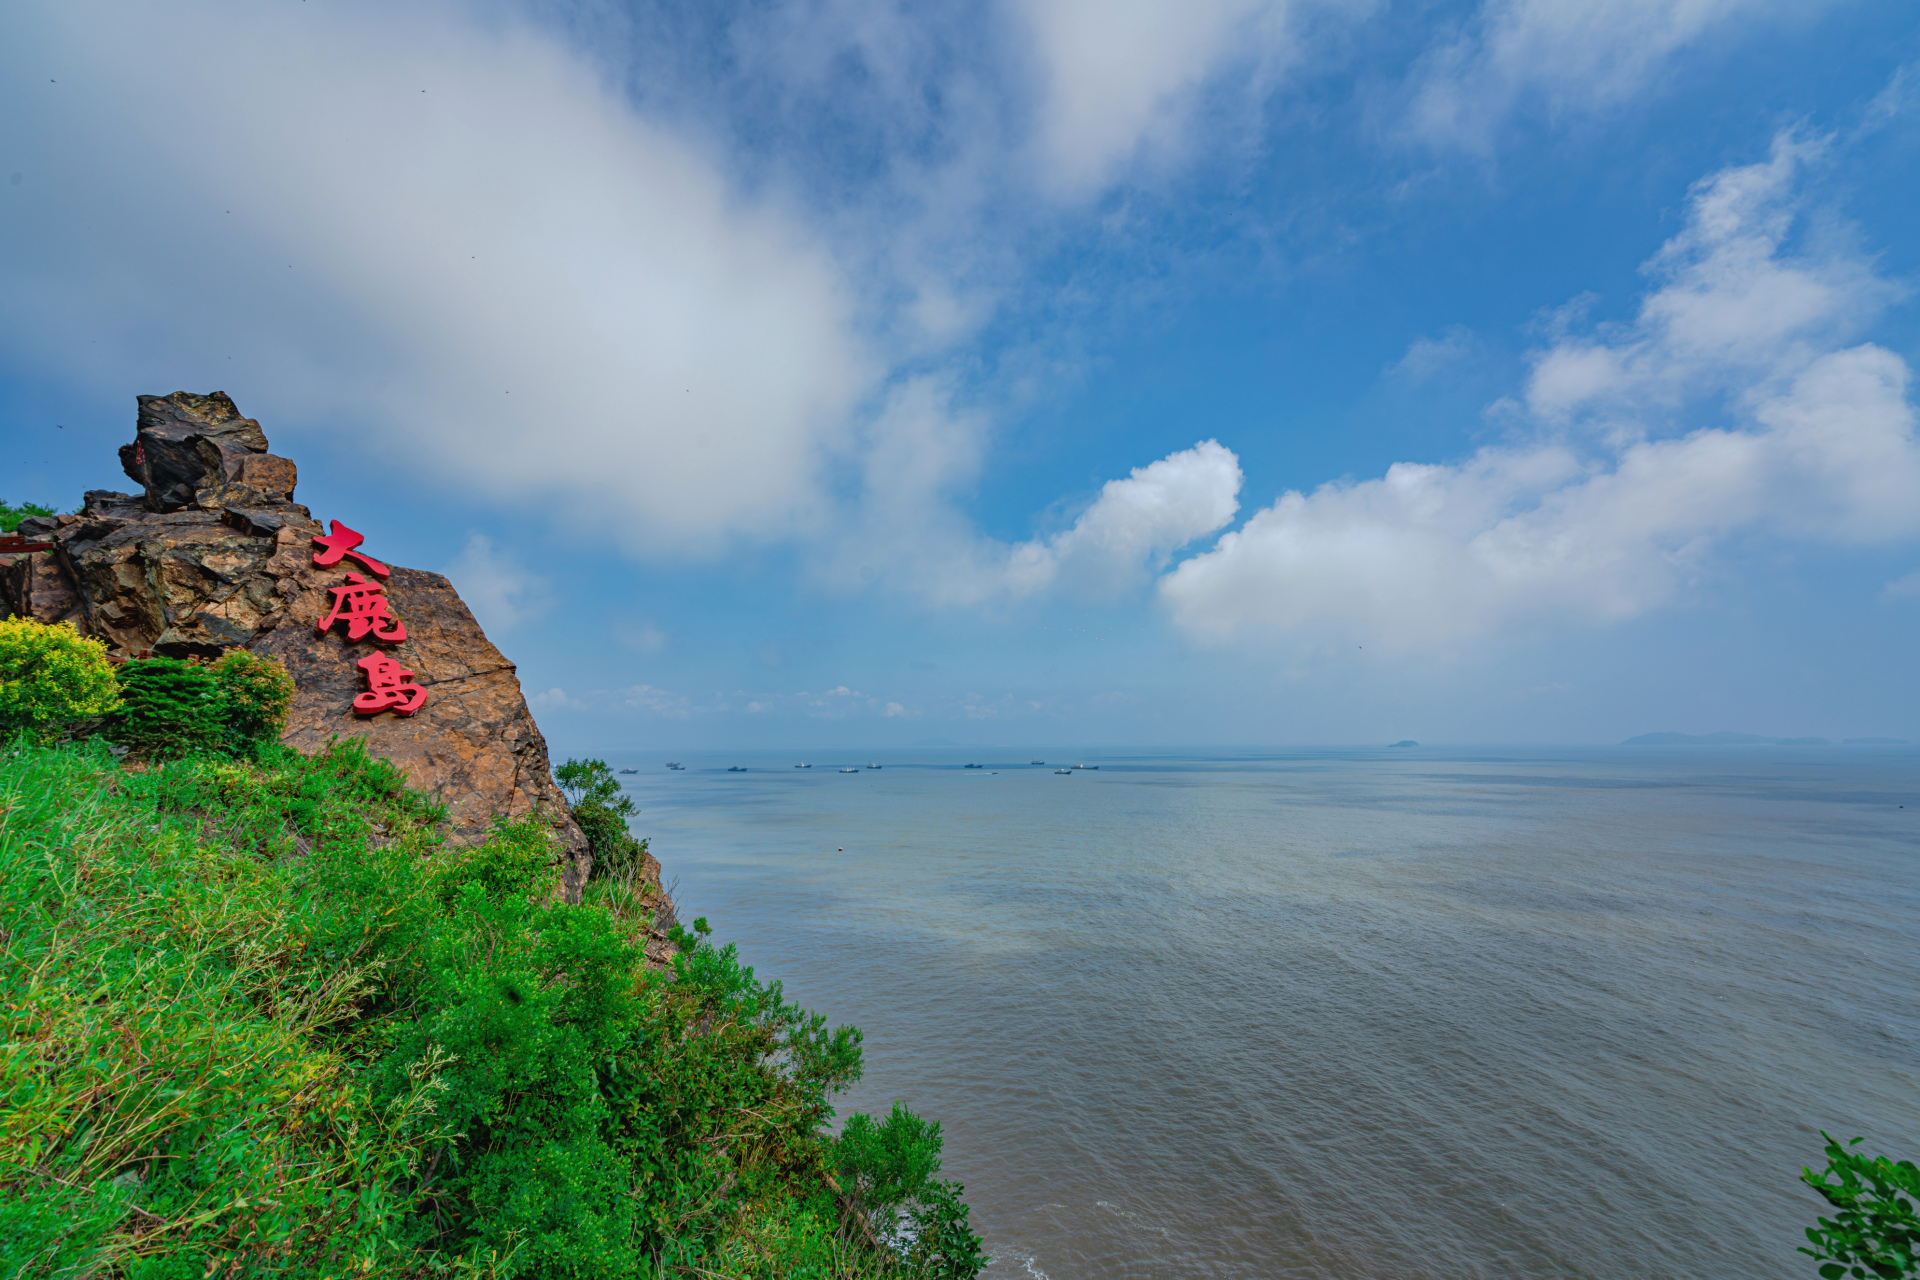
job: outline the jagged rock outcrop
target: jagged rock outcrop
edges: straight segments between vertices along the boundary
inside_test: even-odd
[[[587,845],[552,778],[546,745],[521,692],[513,666],[489,640],[447,578],[396,566],[384,581],[390,608],[407,629],[404,642],[381,646],[427,689],[427,702],[411,717],[355,715],[352,699],[366,687],[355,661],[375,648],[315,627],[333,605],[332,591],[358,564],[315,565],[315,539],[324,529],[293,497],[298,472],[291,461],[273,455],[258,421],[243,417],[228,396],[182,394],[140,397],[136,441],[120,450],[122,466],[143,492],[89,491],[81,513],[24,520],[19,533],[52,549],[0,556],[0,611],[51,621],[66,619],[125,659],[152,654],[208,659],[235,647],[271,654],[285,664],[298,690],[284,739],[297,749],[312,752],[334,737],[356,736],[449,806],[452,838],[473,840],[496,819],[541,814],[555,830],[568,896],[577,899],[591,868]],[[659,885],[659,864],[650,858],[642,878]],[[670,921],[671,905],[661,894],[656,907]]]

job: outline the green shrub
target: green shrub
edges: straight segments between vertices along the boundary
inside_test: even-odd
[[[118,671],[120,706],[108,729],[122,743],[155,758],[171,758],[219,747],[224,737],[218,684],[207,667],[168,656],[125,662]]]
[[[163,657],[125,662],[119,672],[121,709],[108,728],[119,740],[153,758],[171,758],[197,751],[216,751],[247,757],[277,739],[287,719],[295,684],[277,659],[235,649],[209,666]]]
[[[1822,1262],[1818,1273],[1826,1280],[1852,1277],[1856,1280],[1898,1280],[1920,1274],[1920,1217],[1916,1217],[1915,1205],[1920,1199],[1920,1168],[1910,1161],[1894,1162],[1883,1156],[1870,1160],[1850,1149],[1865,1140],[1857,1137],[1844,1147],[1823,1130],[1829,1165],[1818,1173],[1804,1168],[1801,1177],[1837,1212],[1834,1218],[1820,1218],[1818,1227],[1805,1230],[1812,1247],[1798,1250]]]
[[[103,643],[81,637],[70,623],[46,624],[27,618],[14,617],[0,620],[0,737],[24,732],[45,741],[63,724],[108,713],[117,706],[116,680]]]
[[[0,1133],[0,1274],[30,1280],[85,1275],[151,1280],[250,1275],[300,1280],[357,1275],[555,1280],[607,1277],[972,1277],[937,1241],[967,1239],[964,1205],[932,1189],[939,1130],[914,1118],[848,1122],[874,1138],[856,1152],[827,1133],[832,1093],[860,1075],[860,1033],[798,1008],[699,928],[670,971],[647,967],[644,924],[602,905],[560,902],[548,831],[536,821],[502,826],[480,847],[448,849],[434,832],[444,813],[352,739],[310,758],[271,744],[246,761],[194,755],[123,773],[99,743],[20,751],[0,760],[0,1088],[9,1108]],[[835,1174],[843,1167],[889,1195],[927,1170],[901,1240],[879,1241]]]
[[[218,713],[231,749],[241,754],[251,753],[264,743],[277,741],[287,719],[295,689],[292,678],[276,658],[233,649],[210,667],[218,693]]]
[[[841,1193],[864,1217],[877,1238],[896,1244],[921,1275],[947,1280],[972,1280],[987,1262],[980,1238],[972,1234],[960,1184],[937,1179],[943,1142],[939,1123],[922,1119],[897,1101],[884,1123],[858,1112],[847,1119],[834,1151]]]
[[[555,771],[555,778],[568,797],[573,817],[588,839],[593,863],[592,877],[630,877],[641,865],[647,850],[647,840],[634,838],[626,821],[639,811],[630,797],[624,794],[615,775],[604,760],[568,760]]]
[[[50,516],[55,514],[53,509],[30,503],[15,505],[0,501],[0,533],[15,533],[24,518],[35,516]]]

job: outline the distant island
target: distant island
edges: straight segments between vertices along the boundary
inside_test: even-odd
[[[1390,744],[1389,749],[1402,748],[1416,748],[1420,745],[1417,741],[1409,739],[1403,740]]]
[[[1625,740],[1621,745],[1650,746],[1703,745],[1763,745],[1818,746],[1832,745],[1829,740],[1817,737],[1778,737],[1721,731],[1707,734],[1689,734],[1674,732],[1658,732],[1639,735]],[[1896,738],[1866,737],[1844,739],[1842,745],[1907,745],[1907,740]]]

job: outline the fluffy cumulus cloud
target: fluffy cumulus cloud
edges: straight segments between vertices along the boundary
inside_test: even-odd
[[[1173,554],[1188,544],[1229,524],[1237,510],[1242,476],[1235,454],[1211,439],[1132,472],[1128,478],[1107,482],[1097,499],[1063,532],[1016,546],[1009,555],[1005,575],[1006,588],[1019,597],[1062,586],[1073,594],[1098,597],[1117,594],[1164,567]]]
[[[592,61],[553,34],[498,13],[448,4],[229,5],[207,0],[165,5],[79,0],[13,14],[1,54],[0,107],[16,125],[22,178],[9,235],[35,252],[0,254],[1,336],[14,359],[70,375],[170,388],[187,376],[273,391],[241,402],[272,425],[329,422],[361,435],[371,455],[464,491],[553,503],[628,539],[631,551],[804,531],[822,503],[821,486],[877,369],[856,330],[853,291],[838,261],[774,200],[745,198],[703,149],[641,114]]]
[[[1784,136],[1767,162],[1717,173],[1693,189],[1688,225],[1647,265],[1654,284],[1631,323],[1563,337],[1537,354],[1521,412],[1530,426],[1516,439],[1453,465],[1398,464],[1377,479],[1288,493],[1161,580],[1162,599],[1180,625],[1203,640],[1265,640],[1281,635],[1407,650],[1466,640],[1515,624],[1607,623],[1662,605],[1715,572],[1716,553],[1731,536],[1748,533],[1845,545],[1897,542],[1920,535],[1920,453],[1905,361],[1875,344],[1847,345],[1847,336],[1895,295],[1856,255],[1833,243],[1793,249],[1798,176],[1815,149]]]

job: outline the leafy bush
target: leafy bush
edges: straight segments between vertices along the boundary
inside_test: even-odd
[[[1910,1161],[1894,1162],[1883,1156],[1870,1160],[1850,1149],[1865,1140],[1857,1137],[1844,1147],[1823,1130],[1829,1165],[1818,1173],[1804,1168],[1800,1179],[1817,1191],[1837,1213],[1834,1218],[1820,1218],[1818,1227],[1805,1230],[1812,1247],[1799,1250],[1822,1262],[1818,1273],[1826,1280],[1854,1277],[1858,1280],[1898,1280],[1920,1274],[1920,1217],[1916,1217],[1915,1202],[1920,1200],[1920,1168]]]
[[[555,771],[555,778],[568,797],[572,814],[590,843],[593,877],[627,877],[640,867],[647,850],[647,841],[633,837],[626,822],[639,811],[629,796],[625,795],[610,767],[603,760],[568,760]]]
[[[50,516],[55,514],[53,509],[30,503],[24,503],[17,506],[0,501],[0,533],[15,533],[20,523],[26,518],[34,516]]]
[[[699,929],[669,971],[645,965],[645,924],[604,906],[559,901],[547,830],[535,821],[502,826],[480,847],[447,849],[434,832],[443,812],[352,739],[309,759],[272,744],[247,761],[195,755],[123,773],[99,743],[18,751],[0,761],[0,1088],[10,1107],[0,1134],[0,1274],[34,1280],[91,1274],[141,1280],[258,1275],[294,1280],[360,1275],[555,1280],[585,1277],[972,1277],[934,1242],[966,1238],[965,1206],[930,1193],[939,1131],[900,1110],[882,1126],[854,1117],[847,1128],[876,1136],[857,1151],[826,1133],[831,1093],[860,1074],[860,1034],[797,1007]],[[879,1240],[837,1170],[885,1198],[926,1171],[919,1198],[950,1216],[910,1218],[901,1241]]]
[[[258,749],[260,744],[277,741],[287,719],[295,689],[292,678],[276,658],[233,649],[210,667],[218,693],[218,711],[230,749],[245,755]]]
[[[124,744],[156,758],[174,758],[196,751],[216,749],[224,737],[220,716],[219,687],[208,667],[169,657],[158,657],[123,663],[118,674],[121,706],[109,729]]]
[[[27,618],[0,619],[0,737],[25,732],[45,741],[62,724],[108,713],[117,706],[116,681],[103,643],[81,637],[70,623],[46,624]]]

